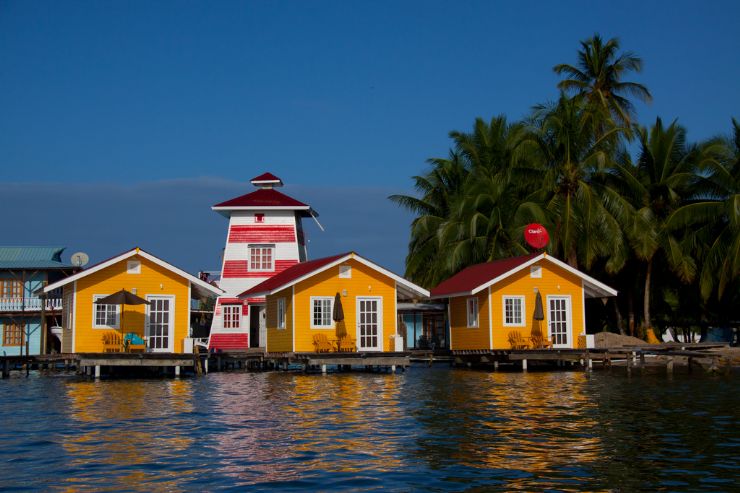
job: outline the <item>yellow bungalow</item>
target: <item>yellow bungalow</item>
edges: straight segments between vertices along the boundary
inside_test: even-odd
[[[537,253],[468,267],[431,290],[431,298],[449,299],[448,314],[450,325],[450,349],[455,350],[472,350],[546,347],[563,348],[577,348],[578,336],[586,332],[585,299],[617,296],[615,290],[545,253]]]
[[[398,328],[397,300],[416,300],[428,297],[430,292],[352,252],[297,264],[239,295],[240,298],[266,296],[267,352],[306,352],[342,350],[368,352],[390,352],[402,350],[403,344]],[[316,341],[328,341],[329,346],[324,348]]]
[[[134,340],[145,340],[145,350],[151,352],[186,353],[184,341],[189,337],[191,306],[191,298],[214,298],[223,293],[220,289],[199,279],[153,255],[135,248],[43,288],[44,293],[63,288],[63,304],[61,344],[63,353],[95,353],[120,350],[124,334],[135,334]],[[150,304],[132,305],[109,305],[94,303],[99,299],[115,293],[123,289],[145,300]]]

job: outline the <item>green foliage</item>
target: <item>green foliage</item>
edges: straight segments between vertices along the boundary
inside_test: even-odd
[[[424,175],[413,177],[416,195],[397,195],[389,198],[414,213],[405,276],[430,288],[469,265],[527,253],[529,248],[522,242],[524,225],[537,221],[547,227],[552,238],[547,250],[572,265],[615,286],[621,292],[613,307],[612,328],[628,326],[632,334],[653,326],[653,317],[660,328],[678,324],[689,325],[733,318],[727,301],[740,302],[740,125],[733,119],[733,136],[689,144],[686,130],[675,121],[666,127],[659,117],[649,129],[632,123],[636,112],[631,97],[648,103],[652,97],[645,85],[622,80],[628,74],[641,72],[642,60],[631,52],[619,52],[619,40],[596,36],[581,42],[576,65],[560,64],[553,69],[565,78],[559,82],[560,96],[554,103],[537,105],[525,121],[511,123],[502,115],[487,121],[477,118],[470,132],[450,131],[452,146],[448,157],[429,159],[429,169]],[[634,161],[625,145],[636,138],[638,150]],[[635,323],[639,310],[643,314],[641,327]]]

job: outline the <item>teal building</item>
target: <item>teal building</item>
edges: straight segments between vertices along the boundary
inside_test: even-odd
[[[31,355],[46,354],[60,349],[59,342],[53,334],[51,328],[61,324],[62,306],[61,292],[51,293],[43,299],[36,294],[42,287],[69,275],[79,269],[61,260],[64,247],[14,246],[0,246],[0,356]]]

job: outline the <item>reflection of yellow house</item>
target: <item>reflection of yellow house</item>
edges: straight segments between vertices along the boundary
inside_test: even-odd
[[[63,314],[62,353],[93,353],[119,349],[122,334],[134,334],[145,339],[148,352],[184,353],[184,339],[189,336],[191,308],[191,298],[217,297],[223,291],[142,250],[136,248],[91,267],[44,288],[45,293],[63,287]],[[148,301],[149,305],[105,305],[93,302],[123,289]]]
[[[617,292],[609,287],[547,254],[543,253],[517,257],[471,266],[444,281],[431,291],[431,298],[449,299],[450,349],[455,350],[510,349],[509,334],[517,332],[526,341],[533,336],[543,336],[549,338],[554,348],[576,348],[578,335],[586,332],[585,299],[616,296]],[[541,316],[534,316],[538,307]]]
[[[316,350],[314,343],[315,335],[324,336],[334,345],[339,338],[348,336],[355,341],[357,351],[394,351],[397,346],[393,343],[398,334],[397,299],[411,300],[428,297],[428,291],[352,252],[297,264],[241,294],[239,298],[266,296],[267,352],[312,352]],[[337,298],[341,303],[343,319],[338,322],[335,312]]]

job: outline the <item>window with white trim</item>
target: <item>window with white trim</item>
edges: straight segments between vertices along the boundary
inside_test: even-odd
[[[532,265],[534,266],[530,266],[530,277],[533,278],[542,278],[542,267],[539,265]]]
[[[101,304],[93,303],[94,313],[93,328],[103,328],[118,329],[120,320],[120,305],[116,304]],[[96,301],[109,295],[94,295],[93,301]]]
[[[503,326],[524,326],[524,317],[525,307],[524,296],[503,296]]]
[[[274,271],[274,245],[249,245],[249,270],[253,272],[266,271]]]
[[[223,328],[240,328],[241,316],[241,305],[223,305]]]
[[[311,297],[311,328],[333,328],[332,319],[332,312],[334,297]]]
[[[351,278],[352,276],[352,266],[350,265],[340,265],[339,268],[339,278]]]
[[[285,306],[285,298],[279,298],[277,301],[277,329],[286,329]]]
[[[478,297],[472,297],[467,299],[467,327],[472,328],[478,327]]]

